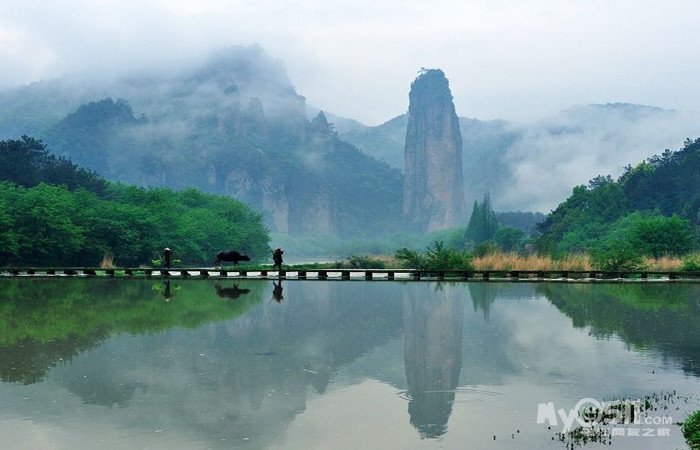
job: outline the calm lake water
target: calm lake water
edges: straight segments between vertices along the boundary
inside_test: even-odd
[[[700,406],[700,284],[620,284],[340,281],[282,281],[282,289],[268,280],[219,281],[205,280],[33,279],[0,279],[0,449],[469,449],[601,448],[632,449],[685,448],[678,422]],[[603,441],[584,444],[580,436],[559,438],[564,422],[555,410],[567,415],[578,403],[648,397],[652,408],[637,416],[638,424],[600,425]]]

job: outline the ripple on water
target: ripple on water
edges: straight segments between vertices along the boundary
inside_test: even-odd
[[[436,395],[448,393],[455,393],[455,398],[452,403],[480,403],[492,401],[492,400],[503,396],[503,394],[498,392],[480,389],[463,387],[459,387],[452,390],[433,390],[421,391],[421,395]],[[398,397],[404,400],[409,401],[413,400],[412,394],[407,390],[402,390],[396,393]]]

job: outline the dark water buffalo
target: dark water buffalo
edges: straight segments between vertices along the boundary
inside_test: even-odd
[[[250,289],[240,289],[236,283],[231,288],[223,288],[219,283],[215,284],[215,289],[218,296],[224,298],[235,299],[250,292]]]
[[[235,267],[241,261],[250,261],[251,258],[236,251],[222,251],[216,254],[216,258],[214,262],[215,266],[219,266],[223,262],[232,262]]]

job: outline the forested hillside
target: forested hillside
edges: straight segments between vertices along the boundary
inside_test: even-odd
[[[679,255],[698,248],[700,241],[700,139],[686,141],[684,147],[677,151],[666,151],[634,166],[627,166],[623,174],[616,180],[609,176],[599,176],[590,181],[589,186],[576,186],[571,196],[557,207],[538,227],[541,236],[539,240],[539,247],[568,252],[583,251],[613,252],[619,255],[636,254],[658,257],[668,254]]]
[[[401,228],[401,173],[338,138],[322,112],[309,121],[304,97],[297,94],[287,77],[282,63],[267,56],[259,46],[229,48],[212,55],[200,66],[169,72],[145,72],[113,80],[79,79],[69,78],[39,83],[0,95],[0,138],[13,139],[25,134],[41,138],[53,152],[114,181],[140,186],[166,187],[178,190],[193,187],[207,193],[227,196],[242,201],[261,213],[269,230],[293,235],[307,233],[348,236],[372,236]]]
[[[192,188],[176,192],[168,188],[143,188],[108,182],[94,173],[76,166],[69,160],[53,156],[42,142],[25,136],[20,140],[0,141],[0,228],[0,265],[83,266],[98,266],[105,260],[112,260],[119,266],[149,265],[158,258],[164,247],[171,247],[183,264],[210,265],[216,253],[221,250],[235,249],[261,260],[269,259],[268,243],[269,237],[261,215],[237,200],[203,193]]]

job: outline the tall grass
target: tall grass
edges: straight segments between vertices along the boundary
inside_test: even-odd
[[[663,256],[657,259],[647,257],[643,258],[643,265],[645,269],[653,271],[675,271],[680,270],[683,265],[683,260],[679,258],[670,256]]]
[[[473,265],[476,270],[591,270],[590,256],[586,254],[575,254],[567,255],[563,258],[555,259],[550,256],[542,256],[534,254],[524,255],[510,252],[510,253],[495,252],[483,256],[474,258]]]
[[[495,252],[479,257],[475,257],[472,262],[475,270],[556,270],[587,271],[601,268],[595,266],[590,255],[585,253],[568,254],[556,259],[550,256],[539,256],[535,254],[524,255],[516,253],[509,253]],[[653,271],[679,271],[684,265],[684,260],[680,258],[671,256],[665,256],[658,258],[643,257],[641,269]]]
[[[110,254],[105,254],[102,259],[100,263],[100,268],[105,269],[111,269],[116,267],[114,263],[114,255]]]
[[[403,250],[392,256],[370,257],[351,256],[346,262],[335,262],[335,268],[347,267],[352,268],[398,268],[441,269],[509,271],[580,271],[603,270],[588,253],[580,253],[566,254],[556,258],[548,255],[526,254],[495,251],[482,256],[473,256],[461,253],[439,246],[424,252]],[[682,258],[670,256],[664,256],[660,258],[640,258],[641,262],[637,270],[658,271],[662,272],[686,270],[700,271],[700,253],[695,252]]]

